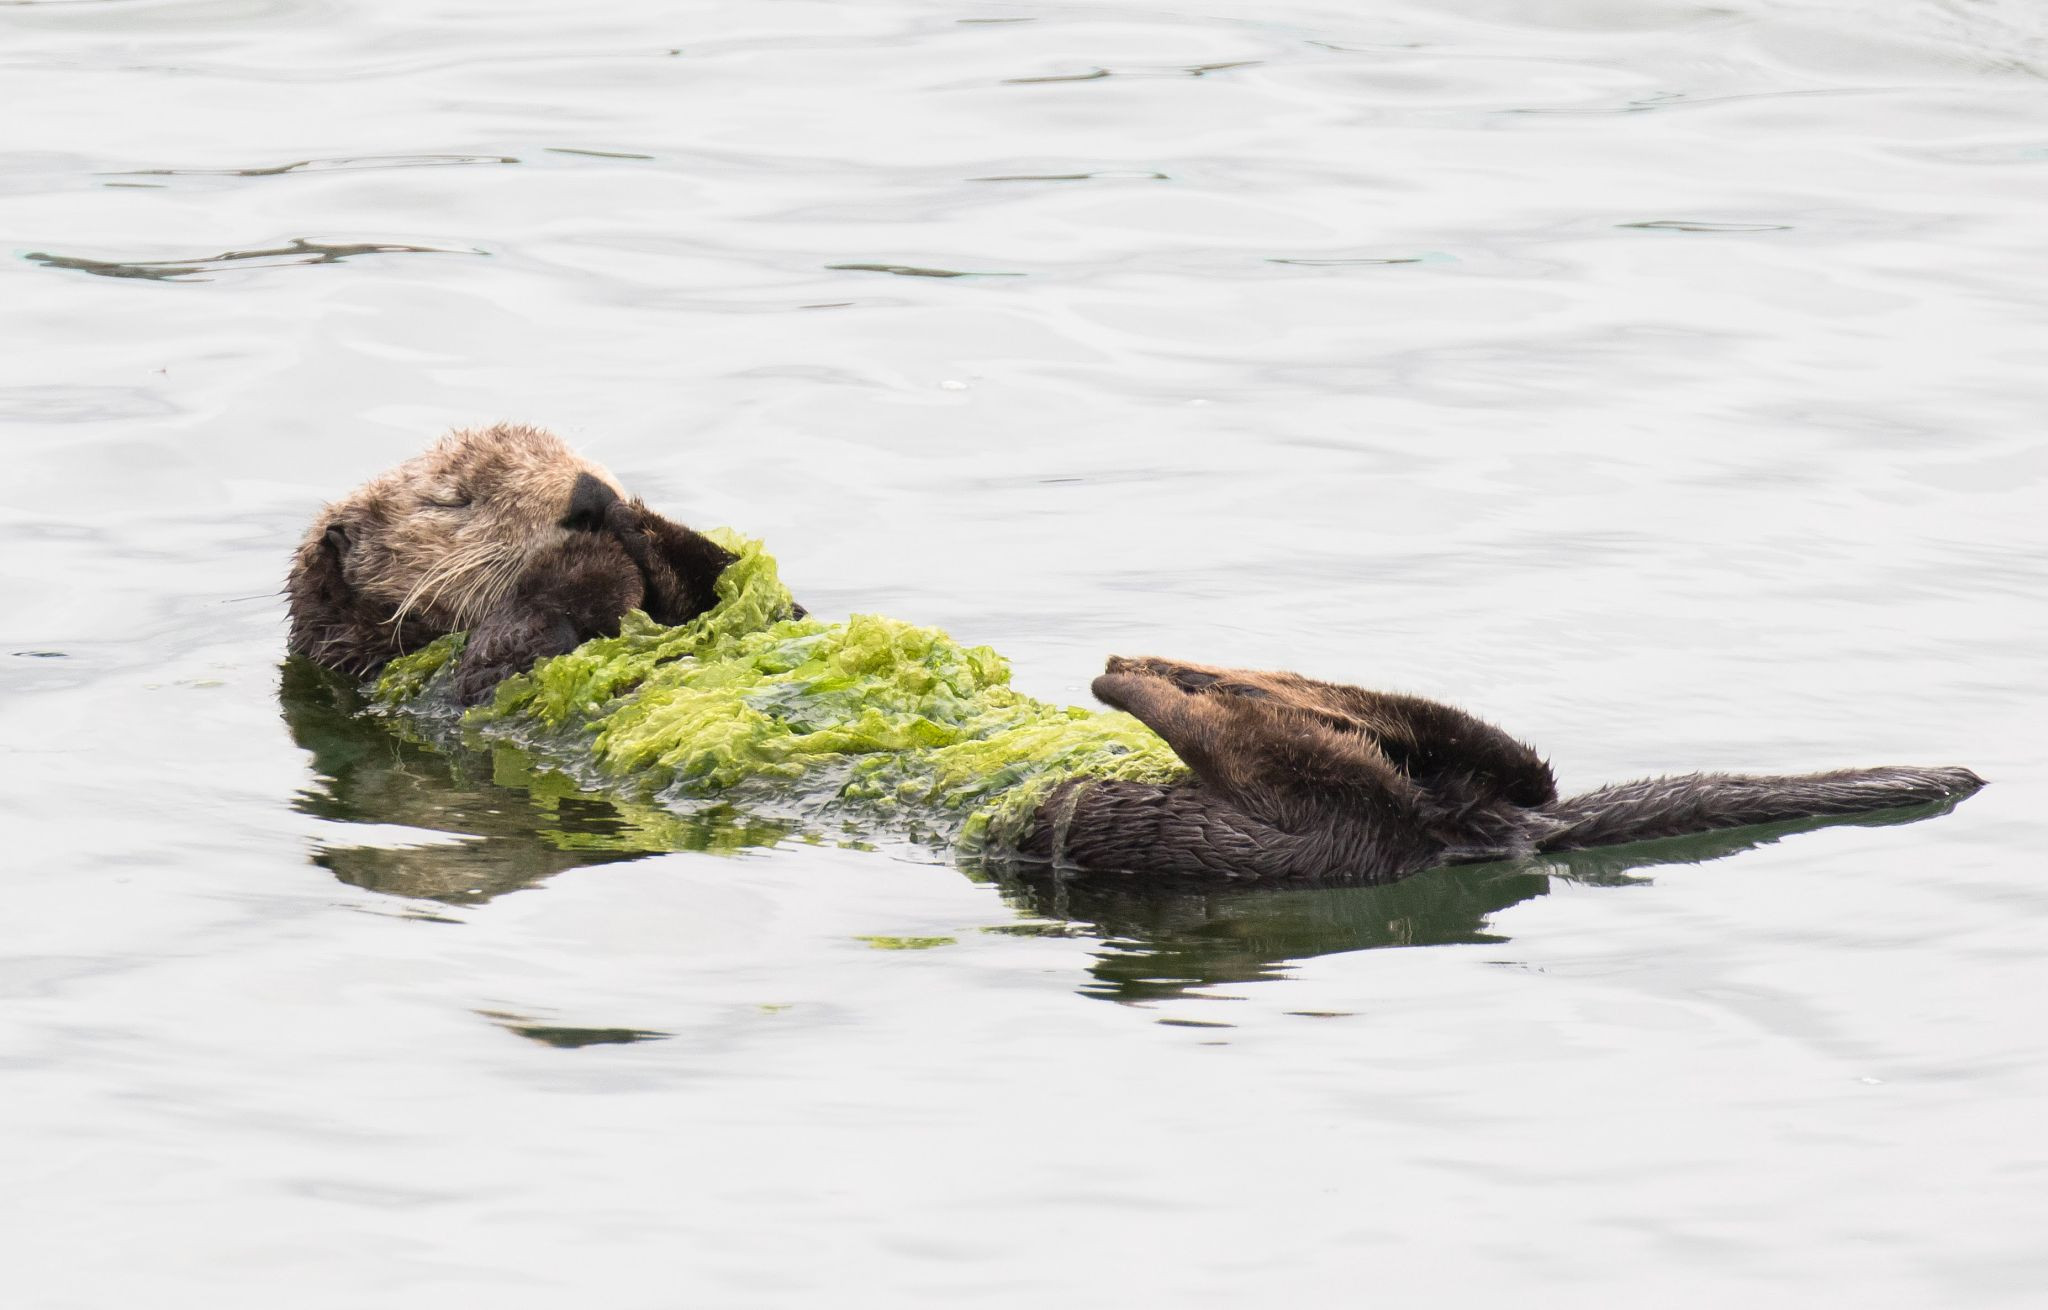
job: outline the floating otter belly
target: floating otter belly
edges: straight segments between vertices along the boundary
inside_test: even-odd
[[[1560,799],[1547,764],[1522,742],[1448,705],[1299,677],[1154,659],[1113,659],[1092,688],[1111,713],[1057,707],[1014,692],[1000,656],[929,630],[869,615],[829,624],[803,615],[760,545],[730,534],[700,534],[657,516],[543,432],[502,427],[457,435],[325,511],[299,550],[291,583],[294,652],[354,675],[380,671],[377,700],[425,727],[516,743],[586,784],[678,805],[737,804],[783,820],[819,839],[882,834],[1104,873],[1282,884],[1391,881],[1434,865],[1571,850],[1788,820],[1841,817],[1959,800],[1983,784],[1966,768],[1878,768],[1792,776],[1693,775],[1631,783]]]

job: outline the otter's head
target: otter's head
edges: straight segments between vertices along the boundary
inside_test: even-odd
[[[316,517],[295,557],[290,586],[294,650],[330,666],[363,673],[435,636],[470,627],[513,591],[533,559],[579,532],[603,530],[607,512],[623,498],[617,483],[603,468],[579,457],[552,434],[520,424],[453,432],[425,453],[372,480]],[[386,640],[372,643],[364,634],[381,627]]]

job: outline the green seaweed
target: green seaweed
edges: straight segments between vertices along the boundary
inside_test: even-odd
[[[384,707],[396,707],[418,699],[434,679],[462,650],[466,642],[466,633],[452,633],[439,638],[417,651],[390,660],[374,685],[373,702]]]
[[[791,618],[792,600],[762,544],[722,531],[713,535],[738,557],[719,577],[715,607],[687,624],[667,628],[636,612],[626,616],[617,637],[595,639],[502,683],[489,703],[467,711],[455,727],[466,736],[516,746],[530,758],[618,798],[682,813],[714,803],[751,812],[759,831],[842,841],[887,832],[931,845],[979,850],[1007,846],[1021,837],[1045,795],[1064,780],[1083,777],[1165,782],[1185,776],[1185,768],[1164,742],[1130,715],[1056,706],[1013,690],[1007,661],[986,646],[962,646],[942,631],[866,614],[835,623]],[[449,721],[443,673],[460,649],[459,633],[390,664],[372,698],[385,711],[428,725]],[[639,808],[636,827],[659,830],[652,808]]]
[[[854,938],[876,949],[896,951],[929,949],[957,944],[957,939],[950,936],[886,936],[868,935]]]

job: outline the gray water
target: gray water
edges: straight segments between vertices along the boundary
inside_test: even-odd
[[[2028,1306],[2048,1295],[2041,854],[2048,272],[2048,24],[2032,4],[1458,0],[1378,6],[876,3],[337,4],[319,0],[9,0],[1,5],[0,776],[8,930],[0,968],[7,1303],[33,1307],[1468,1305]],[[1004,650],[1025,691],[1077,703],[1108,652],[1285,668],[1455,700],[1539,745],[1569,789],[1670,769],[1967,763],[1995,784],[1950,815],[1539,865],[1438,871],[1390,889],[1193,897],[1036,892],[877,852],[792,845],[626,857],[610,807],[483,761],[408,749],[282,686],[281,573],[314,507],[453,426],[508,418],[551,425],[674,516],[764,536],[814,612],[882,611]]]

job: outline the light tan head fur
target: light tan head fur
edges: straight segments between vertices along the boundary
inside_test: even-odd
[[[350,591],[363,601],[391,607],[393,634],[411,618],[441,632],[468,628],[511,591],[535,553],[563,543],[570,531],[562,525],[580,477],[589,475],[622,496],[618,483],[605,469],[575,454],[556,436],[528,425],[503,424],[452,432],[422,454],[375,478],[317,516],[300,550],[306,558],[339,530],[341,570]]]

